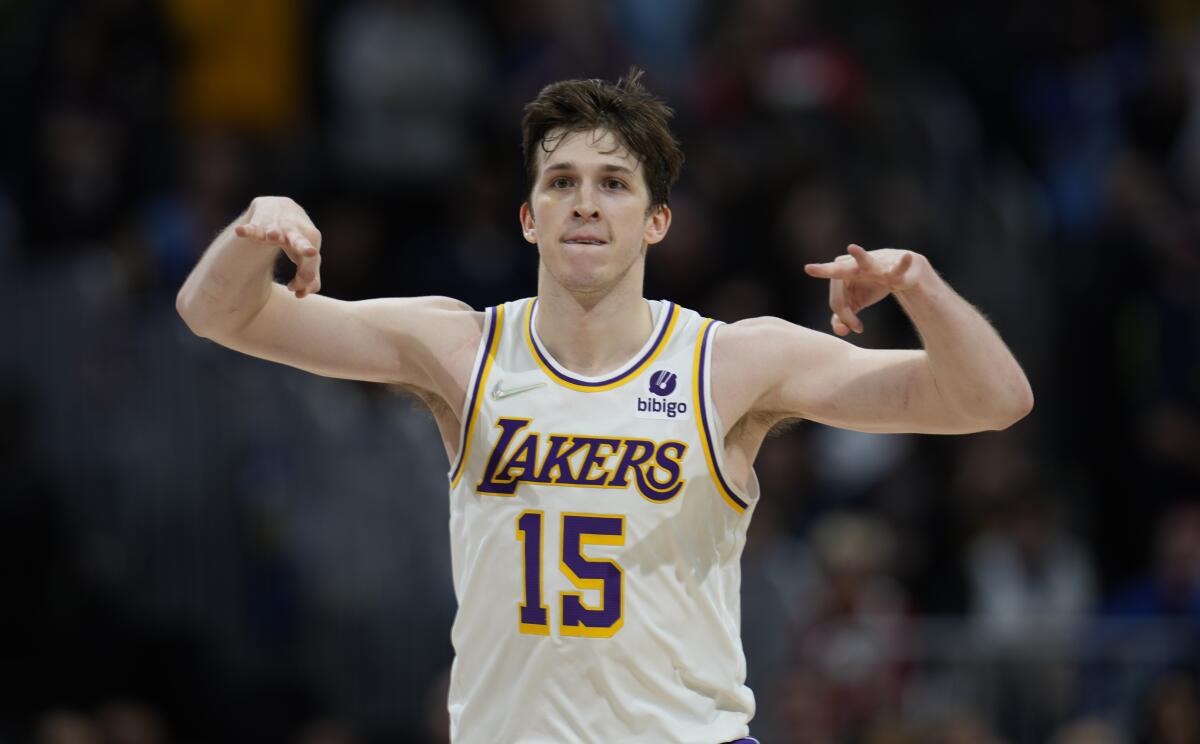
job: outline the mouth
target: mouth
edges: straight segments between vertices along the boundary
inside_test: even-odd
[[[587,236],[568,236],[561,241],[565,244],[572,245],[606,245],[607,241],[599,238]]]

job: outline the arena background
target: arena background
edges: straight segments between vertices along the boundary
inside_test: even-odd
[[[744,558],[743,619],[750,680],[760,704],[752,730],[767,744],[1200,743],[1200,212],[1200,7],[1186,0],[1056,1],[523,0],[516,2],[202,0],[58,2],[0,1],[0,328],[1,492],[0,515],[0,742],[148,744],[218,742],[332,744],[446,741],[444,699],[452,613],[444,456],[429,415],[383,387],[321,379],[233,353],[192,335],[173,310],[174,295],[205,245],[259,193],[295,196],[324,232],[324,293],[342,299],[442,293],[481,307],[534,292],[536,256],[516,229],[523,189],[518,130],[521,106],[547,82],[570,77],[617,77],[634,62],[674,108],[687,159],[668,240],[649,255],[647,290],[728,321],[768,313],[827,330],[826,284],[803,276],[803,262],[832,258],[849,242],[916,249],[996,324],[1028,372],[1038,401],[1032,415],[1007,431],[955,438],[857,435],[805,423],[767,442],[758,463],[764,494]],[[908,323],[891,302],[866,314],[865,346],[915,345]]]

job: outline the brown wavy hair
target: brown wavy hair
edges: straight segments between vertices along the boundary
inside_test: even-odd
[[[562,81],[545,86],[534,100],[525,106],[522,122],[522,147],[529,194],[537,180],[537,151],[552,153],[566,134],[594,130],[607,130],[642,163],[646,183],[650,196],[649,211],[668,203],[670,189],[678,179],[684,158],[679,142],[670,130],[669,121],[673,115],[672,109],[645,89],[641,83],[644,71],[634,67],[615,83],[598,79],[582,79]]]

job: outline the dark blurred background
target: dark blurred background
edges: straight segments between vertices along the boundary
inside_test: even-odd
[[[446,741],[445,687],[452,613],[444,458],[431,418],[411,402],[377,386],[327,380],[241,356],[191,335],[172,308],[176,291],[208,242],[258,194],[289,194],[306,207],[324,234],[324,293],[345,299],[417,294],[453,295],[479,308],[534,293],[536,254],[519,236],[516,213],[523,194],[518,127],[521,105],[554,79],[619,75],[635,62],[674,109],[688,161],[672,200],[674,228],[649,257],[647,291],[728,321],[766,313],[827,330],[826,284],[803,276],[804,262],[833,258],[849,242],[916,249],[993,321],[1028,371],[1038,402],[1032,415],[1008,431],[953,438],[861,435],[805,423],[767,442],[758,465],[764,492],[744,558],[743,631],[759,712],[751,729],[768,744],[1200,744],[1200,6],[1193,1],[995,0],[980,3],[805,0],[523,0],[508,2],[213,0],[1,1],[0,6],[0,432],[0,743],[139,744],[222,742],[357,744]],[[916,345],[907,320],[890,304],[868,311],[864,346]]]

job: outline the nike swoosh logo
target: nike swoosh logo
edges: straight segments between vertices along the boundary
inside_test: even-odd
[[[538,382],[533,384],[507,389],[502,389],[499,384],[494,389],[492,395],[495,400],[499,400],[545,386],[546,382]]]

